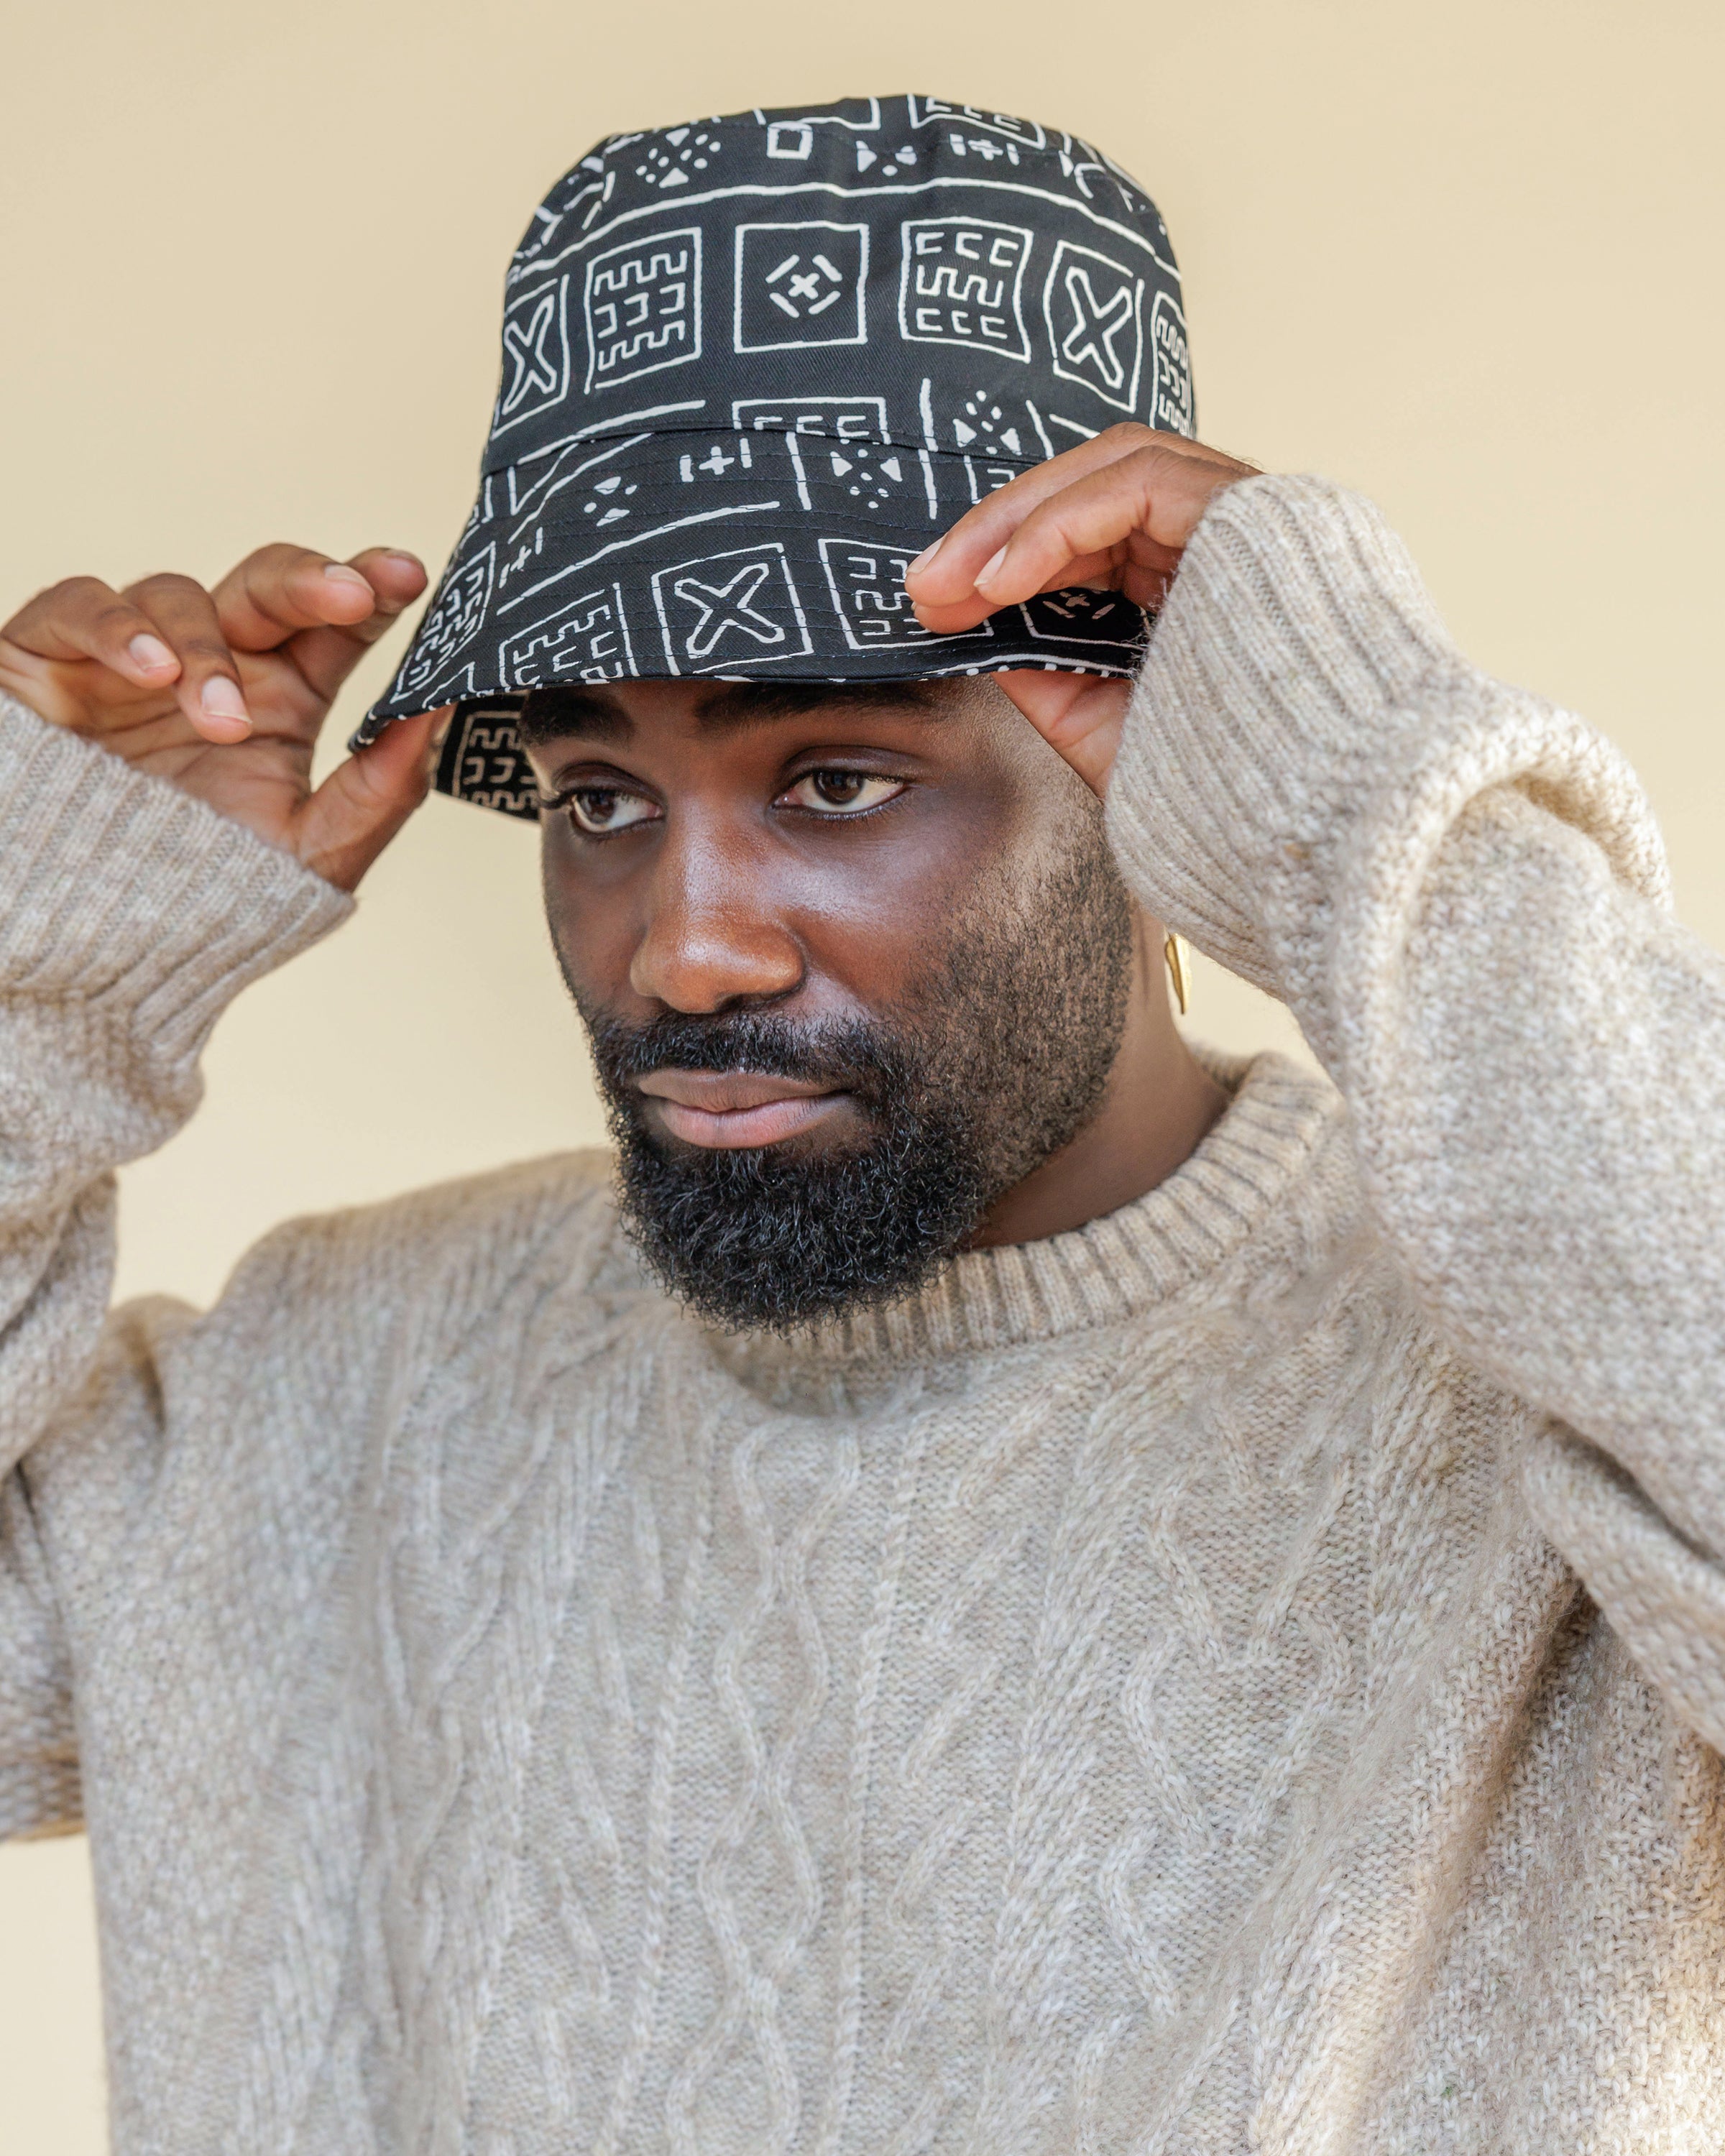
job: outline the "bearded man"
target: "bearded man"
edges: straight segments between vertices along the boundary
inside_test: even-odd
[[[3,640],[4,1499],[0,1540],[0,1830],[89,1825],[100,1901],[116,2140],[122,2150],[507,2152],[1646,2151],[1713,2146],[1725,2130],[1725,968],[1671,921],[1657,835],[1623,761],[1579,721],[1466,662],[1372,506],[1320,479],[1267,477],[1197,444],[1168,235],[1137,183],[1076,137],[930,98],[735,116],[604,142],[552,192],[511,270],[501,388],[475,513],[402,668],[349,762],[311,792],[311,745],[355,657],[424,588],[411,557],[264,548],[208,594],[185,578],[62,584],[23,608]],[[201,1047],[233,993],[334,927],[435,767],[444,789],[539,821],[551,932],[611,1106],[617,1156],[543,1161],[271,1235],[206,1315],[157,1301],[107,1314],[116,1165],[162,1142],[193,1109]],[[1289,1004],[1329,1076],[1189,1050],[1163,980],[1177,934]]]

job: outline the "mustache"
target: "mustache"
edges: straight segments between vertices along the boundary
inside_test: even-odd
[[[798,1023],[778,1013],[742,1010],[703,1016],[668,1012],[639,1026],[611,1019],[588,1020],[594,1059],[613,1095],[628,1093],[642,1078],[664,1069],[677,1069],[706,1073],[746,1072],[819,1084],[854,1092],[868,1106],[882,1102],[908,1078],[913,1060],[884,1028],[856,1019]]]

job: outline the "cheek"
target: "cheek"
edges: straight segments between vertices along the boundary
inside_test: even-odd
[[[778,904],[803,943],[813,969],[845,987],[859,1003],[879,1005],[898,1000],[941,960],[955,920],[971,906],[979,883],[988,880],[1004,841],[998,819],[983,806],[936,799],[841,833],[819,834],[780,850],[768,872]]]
[[[578,844],[562,816],[546,818],[542,830],[542,886],[547,927],[565,978],[583,1005],[613,1009],[626,986],[630,960],[639,935],[639,895],[634,877],[594,871],[598,864]]]

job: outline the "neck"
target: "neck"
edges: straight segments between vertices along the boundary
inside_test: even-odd
[[[1158,923],[1138,915],[1131,995],[1121,1043],[1098,1111],[1072,1140],[996,1201],[970,1240],[971,1248],[1029,1242],[1078,1228],[1126,1204],[1160,1184],[1188,1158],[1226,1107],[1228,1096],[1192,1055],[1173,1019],[1162,957],[1163,932]]]

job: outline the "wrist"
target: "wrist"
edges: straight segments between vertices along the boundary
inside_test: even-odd
[[[1290,1004],[1320,1060],[1342,1075],[1351,983],[1390,978],[1428,865],[1471,798],[1497,785],[1519,784],[1597,840],[1627,882],[1656,899],[1664,889],[1662,862],[1616,756],[1579,721],[1527,693],[1503,687],[1465,659],[1448,636],[1404,548],[1373,504],[1322,480],[1304,476],[1244,481],[1219,496],[1195,536],[1135,687],[1108,806],[1109,829],[1128,880],[1149,909],[1229,968]]]
[[[194,1052],[210,1024],[239,988],[320,937],[351,912],[353,902],[281,851],[213,808],[0,696],[0,983],[22,995],[74,1000],[126,1012],[134,1027],[156,1036],[167,1055]]]
[[[1404,549],[1372,503],[1320,478],[1260,476],[1234,482],[1213,495],[1181,565],[1132,693],[1109,801],[1110,832],[1141,897],[1230,969],[1297,1006],[1314,935],[1321,937],[1331,861],[1358,808],[1432,722],[1435,706],[1475,677],[1439,619]]]

